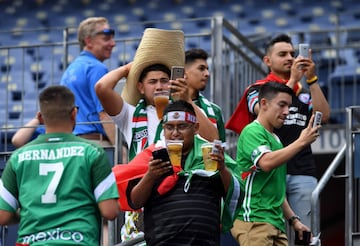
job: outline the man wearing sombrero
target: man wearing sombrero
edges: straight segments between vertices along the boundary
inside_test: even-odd
[[[156,114],[153,97],[155,91],[174,89],[176,91],[172,96],[186,101],[193,105],[195,109],[197,119],[200,124],[199,130],[199,134],[206,139],[211,141],[219,137],[216,128],[199,107],[193,103],[189,94],[185,79],[181,78],[174,81],[170,81],[170,70],[172,66],[184,66],[185,55],[184,48],[184,32],[177,30],[165,30],[149,28],[145,31],[134,58],[133,62],[113,70],[106,74],[96,83],[95,88],[96,93],[104,108],[118,126],[120,130],[123,134],[129,149],[129,159],[132,159],[142,150],[163,137],[161,124]],[[121,95],[113,90],[121,78],[127,78],[126,83]],[[129,229],[127,233],[132,233]]]

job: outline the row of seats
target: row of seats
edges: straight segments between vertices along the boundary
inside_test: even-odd
[[[53,30],[52,27],[61,27],[65,26],[76,27],[81,20],[89,16],[106,16],[115,27],[121,36],[138,36],[146,26],[170,29],[175,28],[197,33],[202,29],[211,29],[210,23],[200,21],[194,24],[179,22],[178,19],[209,17],[220,14],[236,24],[243,34],[252,34],[258,32],[276,32],[285,30],[317,30],[333,28],[338,24],[344,27],[358,26],[360,19],[360,5],[358,1],[321,1],[311,2],[303,0],[291,1],[264,1],[260,4],[255,1],[220,1],[200,0],[192,1],[188,0],[174,1],[143,0],[131,1],[73,1],[70,8],[67,0],[55,1],[18,1],[0,1],[2,16],[6,17],[6,22],[0,22],[0,27],[14,31],[13,35],[6,35],[1,42],[12,44],[14,40],[24,41],[27,37],[19,31],[27,29],[42,28],[42,31],[33,31],[35,38],[30,38],[31,42],[49,42],[61,38],[61,30]],[[136,22],[147,22],[142,26],[131,24]],[[76,29],[72,28],[71,32],[76,39]],[[167,25],[162,21],[172,21]],[[157,20],[157,23],[149,23]],[[30,31],[26,35],[31,35]]]
[[[323,51],[319,54],[315,53],[314,57],[318,74],[322,88],[329,101],[332,108],[340,108],[351,105],[360,103],[356,98],[358,94],[352,95],[347,92],[343,97],[344,90],[339,89],[343,84],[347,85],[346,89],[354,93],[360,91],[360,87],[357,84],[357,74],[359,74],[359,63],[348,58],[356,55],[354,50],[340,50],[340,57],[344,58],[337,60],[332,56],[330,51]],[[0,91],[0,113],[5,116],[5,119],[14,120],[18,120],[23,123],[32,118],[37,110],[37,104],[36,99],[39,91],[47,85],[46,81],[59,82],[62,70],[59,68],[56,78],[52,79],[49,78],[52,68],[44,67],[41,71],[24,71],[29,76],[23,82],[21,72],[15,70],[11,75],[20,75],[18,79],[11,78],[8,83],[0,83],[1,90]],[[53,61],[45,59],[43,64],[51,65]],[[122,64],[116,64],[116,58],[112,60],[115,64],[108,66],[113,67]],[[347,76],[342,79],[344,72]],[[342,122],[338,118],[335,122]],[[9,71],[4,72],[9,74]],[[106,62],[113,62],[111,60]]]
[[[8,30],[11,26],[20,27],[22,31],[27,28],[43,28],[38,30],[16,32],[11,35],[5,35],[0,42],[23,43],[45,43],[62,41],[63,26],[75,26],[84,18],[90,15],[103,15],[107,17],[118,31],[120,38],[135,36],[139,37],[145,27],[155,27],[167,29],[183,29],[186,34],[196,33],[200,31],[211,32],[211,21],[202,19],[195,21],[177,21],[181,18],[192,18],[207,17],[221,13],[236,26],[244,34],[257,33],[265,26],[264,32],[271,28],[280,27],[287,30],[317,28],[333,28],[335,22],[333,14],[339,18],[340,23],[344,26],[350,26],[359,23],[360,16],[358,12],[360,4],[353,1],[323,1],[311,3],[299,0],[295,1],[267,1],[260,6],[252,1],[212,1],[201,0],[193,1],[171,1],[161,2],[154,0],[121,2],[123,1],[79,1],[67,8],[67,1],[36,1],[19,1],[0,1],[1,11],[5,16],[10,18],[6,22]],[[53,49],[49,47],[27,48],[21,52],[11,49],[9,54],[0,54],[1,81],[0,87],[6,88],[11,93],[11,100],[14,93],[18,93],[21,87],[20,95],[27,97],[36,93],[50,83],[58,82],[64,69],[63,54],[63,48],[60,46]],[[335,101],[332,105],[338,105],[337,98],[328,91],[329,79],[338,76],[332,74],[338,65],[358,66],[360,58],[360,52],[348,51],[341,51],[343,59],[336,61],[332,60],[331,52],[325,51],[314,55],[324,91],[331,94],[328,99]],[[118,44],[114,50],[112,58],[106,61],[110,69],[131,61],[137,48],[138,40],[124,44]],[[334,33],[320,32],[309,35],[305,34],[298,39],[315,46],[324,45],[336,45]],[[23,120],[35,112],[35,107],[30,113],[22,112],[23,108],[18,102],[12,102],[7,104],[6,116],[11,120],[15,118]],[[211,51],[211,41],[207,37],[185,38],[186,48],[201,47]],[[340,42],[358,42],[360,38],[358,32],[341,33]],[[68,63],[79,53],[78,45],[70,46]],[[76,39],[76,29],[72,28],[70,32],[70,39]],[[138,21],[146,21],[142,26]],[[152,23],[148,21],[161,20]],[[0,20],[0,26],[5,25]],[[36,96],[31,99],[36,101]]]

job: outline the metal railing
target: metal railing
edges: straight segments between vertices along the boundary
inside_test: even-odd
[[[0,93],[1,109],[6,117],[13,112],[20,112],[18,118],[5,117],[0,126],[3,144],[3,154],[11,154],[11,146],[9,146],[9,139],[14,131],[26,123],[29,119],[33,117],[38,109],[37,102],[33,103],[42,89],[46,86],[59,83],[61,75],[67,64],[79,54],[78,42],[71,40],[68,26],[57,30],[63,33],[62,39],[57,42],[32,45],[0,46],[0,62],[3,62]],[[250,84],[263,77],[267,72],[262,63],[263,51],[260,44],[265,43],[272,34],[268,33],[255,34],[250,36],[244,36],[241,32],[241,27],[237,27],[219,15],[218,17],[179,20],[175,22],[208,22],[209,29],[193,33],[185,32],[185,43],[207,50],[210,55],[209,63],[211,72],[211,77],[207,89],[203,92],[209,99],[217,104],[222,108],[225,122],[234,110],[246,87]],[[356,68],[353,72],[350,80],[352,84],[351,95],[346,95],[348,82],[347,73],[341,65],[343,57],[353,55],[355,49],[360,49],[360,43],[354,43],[350,44],[341,42],[339,37],[348,32],[360,31],[360,28],[345,29],[338,26],[332,29],[313,32],[309,31],[288,32],[295,40],[307,41],[300,37],[309,36],[315,33],[324,32],[332,33],[335,41],[332,45],[313,45],[314,58],[317,63],[317,72],[326,78],[323,88],[327,90],[327,96],[331,103],[333,116],[344,115],[345,109],[345,97],[348,96],[354,103],[360,97],[357,93],[358,86]],[[110,70],[130,61],[135,51],[134,47],[140,41],[141,33],[136,37],[116,38],[117,45],[111,58],[104,62]],[[235,157],[237,140],[238,136],[228,130],[227,135],[228,151],[231,156]],[[139,23],[132,23],[131,25],[143,28],[147,24],[156,23],[165,28],[171,29],[173,22],[163,22]],[[333,81],[331,76],[334,71],[334,67],[338,67],[339,80]],[[325,65],[321,63],[320,54],[326,54],[330,58]],[[20,100],[12,100],[14,96],[20,94]],[[115,89],[121,91],[123,83]],[[119,242],[118,238],[115,238],[115,243]],[[324,71],[319,68],[325,67]],[[339,101],[335,100],[337,95]]]
[[[360,153],[360,142],[356,142],[360,139],[360,106],[352,106],[346,108],[346,143],[337,154],[321,178],[312,194],[311,203],[311,229],[314,236],[312,245],[321,245],[320,214],[320,196],[325,187],[330,179],[331,178],[342,178],[346,180],[345,191],[345,245],[350,246],[360,245],[360,233],[359,226],[360,220],[359,213],[360,215],[359,190],[359,179],[360,173],[356,178],[354,170],[357,166],[359,170],[360,161],[359,157]],[[335,172],[342,162],[343,163],[345,157],[345,174],[341,175],[334,175]]]
[[[359,200],[360,196],[359,191],[359,180],[360,176],[358,172],[356,178],[355,173],[355,168],[359,169],[360,162],[359,158],[360,152],[360,145],[358,141],[360,136],[360,107],[358,106],[346,107],[346,141],[347,145],[346,154],[346,173],[348,176],[345,186],[345,245],[349,245],[354,246],[360,244],[360,231],[359,227],[360,219],[359,215],[360,213],[360,207]]]
[[[315,189],[312,193],[311,202],[311,229],[313,236],[313,242],[312,240],[313,245],[317,245],[320,246],[321,244],[320,235],[321,237],[320,224],[320,195],[330,179],[333,175],[339,166],[342,162],[342,161],[345,156],[346,145],[344,145],[336,156],[319,181]],[[338,177],[348,177],[345,175],[341,176],[335,176]]]

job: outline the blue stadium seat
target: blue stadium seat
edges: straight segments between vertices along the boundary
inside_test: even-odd
[[[359,32],[355,31],[351,31],[347,33],[347,37],[346,42],[348,44],[359,43],[360,41],[360,36]]]
[[[12,151],[16,149],[11,143],[11,139],[12,137],[15,133],[15,129],[11,129],[13,130],[1,130],[0,133],[0,152],[8,152]]]
[[[328,100],[331,108],[341,108],[345,109],[346,106],[360,105],[360,98],[355,96],[360,94],[360,65],[342,65],[336,67],[333,73],[330,75],[329,82],[331,84],[329,92],[329,96]],[[338,111],[339,115],[334,119],[340,123],[345,123],[345,118],[343,113],[339,112]]]

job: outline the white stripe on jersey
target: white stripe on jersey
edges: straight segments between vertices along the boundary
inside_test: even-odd
[[[114,173],[112,171],[103,181],[99,183],[99,185],[95,188],[94,193],[94,195],[97,202],[98,200],[102,194],[106,191],[116,182]]]
[[[253,182],[256,174],[256,172],[252,172],[247,178],[245,186],[245,197],[243,202],[243,206],[244,212],[243,217],[244,221],[250,221],[251,208],[250,203],[251,205],[251,198]]]
[[[15,210],[18,208],[18,203],[15,197],[5,188],[1,179],[0,180],[0,195],[2,199],[6,202]]]

